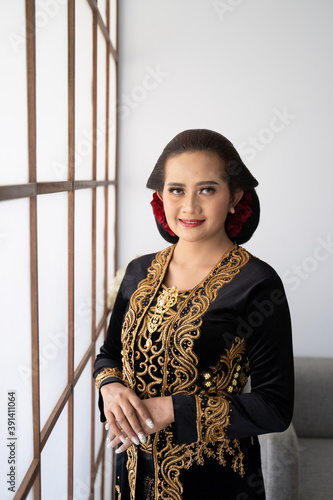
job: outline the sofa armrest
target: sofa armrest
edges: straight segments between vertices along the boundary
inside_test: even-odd
[[[298,483],[299,479],[299,458],[298,439],[292,423],[285,432],[277,433],[272,433],[259,436],[259,440],[261,448],[262,467],[266,494],[266,500],[297,500],[299,497]]]

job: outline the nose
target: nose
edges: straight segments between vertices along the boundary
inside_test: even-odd
[[[186,213],[190,214],[199,213],[200,211],[200,206],[198,198],[196,194],[197,193],[188,193],[183,199],[183,212]]]

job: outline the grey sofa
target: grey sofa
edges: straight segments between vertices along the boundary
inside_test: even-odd
[[[289,428],[284,432],[264,435],[260,437],[263,473],[267,500],[333,500],[333,358],[309,358],[295,357],[295,403],[293,421]]]

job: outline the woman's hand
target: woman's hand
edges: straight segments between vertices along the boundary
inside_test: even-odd
[[[141,414],[138,414],[139,421],[143,430],[144,435],[149,435],[159,431],[171,424],[174,420],[174,415],[172,399],[169,395],[169,397],[157,397],[144,400],[140,400],[146,409],[154,423],[154,427],[148,426],[146,419],[142,418]],[[119,429],[118,431],[118,435],[111,431],[109,436],[110,442],[110,446],[114,447],[122,441],[124,443],[115,452],[120,453],[128,449],[133,444],[131,440],[123,440],[119,438]]]
[[[141,442],[146,442],[146,435],[145,430],[149,430],[154,429],[154,424],[149,412],[143,402],[132,390],[119,383],[116,382],[102,386],[101,391],[104,403],[104,411],[110,431],[109,439],[112,448],[121,442],[127,445],[126,449],[133,443],[137,445]]]
[[[171,396],[166,397],[156,397],[142,400],[142,402],[151,416],[153,420],[155,425],[153,430],[149,429],[148,434],[151,434],[159,431],[163,429],[169,425],[174,422],[174,415],[173,404]],[[144,425],[142,421],[140,422]]]

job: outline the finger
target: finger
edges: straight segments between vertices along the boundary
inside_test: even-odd
[[[124,443],[125,442],[125,438],[127,434],[122,428],[113,415],[110,418],[110,432],[109,437],[113,436],[111,440],[110,438],[110,442],[114,437],[118,436],[119,440]]]
[[[118,434],[118,432],[113,425],[116,419],[118,424],[122,429],[125,435],[129,436],[136,445],[138,445],[140,440],[144,444],[146,441],[146,436],[142,427],[140,420],[142,420],[150,430],[154,427],[154,426],[148,410],[137,395],[131,389],[125,389],[114,398],[112,411],[107,412],[108,422],[112,431],[116,434]]]
[[[116,438],[117,436],[112,433],[109,433],[106,439],[107,444],[108,444]]]
[[[106,442],[108,446],[111,442],[112,443],[111,446],[113,447],[121,442],[124,443],[126,442],[126,438],[125,438],[120,434],[119,433],[115,434],[111,431],[107,434]],[[117,438],[117,443],[116,441]]]
[[[147,428],[151,430],[155,427],[154,423],[146,406],[135,393],[131,391],[125,404],[131,405],[133,411],[123,408],[124,412],[128,419],[129,423],[140,440],[143,444],[146,440],[141,438],[145,436],[145,432],[143,428],[143,424]],[[147,434],[152,434],[148,430]],[[127,431],[126,429],[127,434],[130,435]]]
[[[127,439],[127,441],[119,447],[116,449],[115,453],[118,454],[119,454],[125,451],[130,447],[133,446],[133,441],[132,443],[131,439]]]
[[[110,439],[110,440],[107,444],[107,448],[115,448],[116,446],[120,444],[125,444],[126,442],[125,438],[123,443],[118,436],[116,436],[112,439]]]
[[[140,418],[141,418],[150,429],[154,429],[154,423],[151,417],[149,412],[141,400],[134,394],[135,397],[131,399],[131,403],[135,409]]]
[[[144,433],[141,425],[137,417],[136,412],[131,404],[126,401],[122,404],[121,408],[117,408],[114,413],[116,420],[116,424],[123,430],[124,434],[128,436],[132,440],[134,444],[139,445],[140,442],[145,443],[147,439]],[[110,428],[117,434],[113,427]]]

